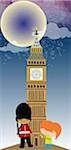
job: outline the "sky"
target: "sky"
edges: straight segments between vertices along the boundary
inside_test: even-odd
[[[57,0],[59,1],[55,0],[47,0],[49,1],[43,0],[31,0],[33,1],[40,6],[43,10],[47,17],[48,27],[50,28],[47,28],[47,33],[50,32],[53,34],[52,32],[54,31],[56,34],[60,34],[56,32],[59,32],[59,29],[57,28],[62,28],[61,35],[63,32],[63,36],[67,34],[67,36],[71,37],[71,1],[69,0],[65,1],[67,0]],[[6,7],[10,5],[12,3],[16,1],[21,1],[19,0],[0,0],[0,18],[2,14]],[[56,25],[51,24],[51,23],[55,23]],[[49,37],[49,34],[46,35]]]
[[[45,0],[31,0],[34,1],[36,3],[43,9],[47,16],[48,20],[48,22],[54,22],[58,24],[60,25],[58,26],[65,26],[71,30],[71,1],[69,0],[47,0],[49,1]],[[4,9],[11,3],[15,1],[15,0],[10,1],[12,0],[0,0],[0,16],[1,16]]]
[[[44,0],[31,0],[33,1],[39,5],[44,11],[47,17],[47,30],[44,37],[46,37],[41,40],[42,47],[43,45],[44,56],[46,57],[47,61],[47,98],[47,118],[51,120],[60,122],[62,126],[62,133],[57,141],[54,141],[55,144],[58,145],[71,149],[71,129],[70,124],[71,126],[71,121],[70,117],[71,111],[70,107],[71,105],[71,91],[70,93],[71,85],[71,33],[71,1],[62,0],[56,1],[58,0],[54,0],[52,1],[48,0],[48,2]],[[6,40],[3,36],[1,32],[0,33],[0,84],[0,115],[1,121],[0,125],[1,135],[0,148],[8,147],[9,146],[19,143],[19,139],[16,134],[16,133],[15,110],[18,104],[24,101],[26,101],[26,61],[29,55],[29,49],[28,47],[22,48],[14,46],[7,41]],[[0,17],[7,6],[13,2],[15,1],[5,0],[0,0]]]

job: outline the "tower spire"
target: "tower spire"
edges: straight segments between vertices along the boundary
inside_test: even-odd
[[[33,47],[36,48],[39,47],[37,48],[41,47],[39,40],[39,38],[40,30],[39,32],[37,28],[36,28],[32,35],[34,36],[34,42],[32,46],[33,49]]]
[[[38,40],[39,33],[37,27],[34,32],[35,41],[36,40]]]

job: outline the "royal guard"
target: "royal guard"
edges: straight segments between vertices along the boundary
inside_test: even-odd
[[[16,114],[17,128],[17,133],[21,140],[20,148],[24,148],[25,142],[27,142],[28,146],[29,147],[33,147],[32,143],[31,145],[31,141],[30,138],[32,133],[28,124],[30,123],[31,119],[31,109],[28,104],[24,103],[22,103],[19,105],[18,106],[16,109]],[[20,122],[20,126],[19,128],[19,124]]]

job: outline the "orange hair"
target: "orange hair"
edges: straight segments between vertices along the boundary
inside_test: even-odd
[[[51,132],[55,131],[56,135],[56,138],[60,135],[61,131],[61,127],[59,123],[54,122],[46,120],[45,120],[41,122],[40,127],[40,128],[44,128],[46,130]]]

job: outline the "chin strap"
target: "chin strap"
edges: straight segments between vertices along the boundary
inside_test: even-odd
[[[19,135],[19,129],[18,120],[17,123],[17,132]]]

